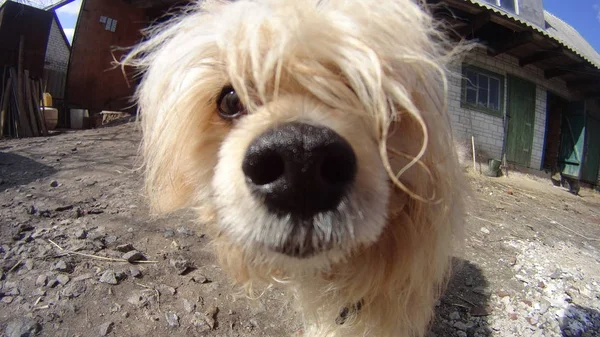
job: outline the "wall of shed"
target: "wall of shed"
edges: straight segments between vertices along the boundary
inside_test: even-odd
[[[547,94],[548,90],[568,100],[573,98],[566,86],[565,82],[557,78],[547,81],[542,70],[532,65],[520,67],[517,58],[504,54],[494,57],[488,56],[483,49],[478,49],[465,59],[465,63],[494,72],[505,77],[504,104],[503,116],[506,116],[507,102],[507,85],[506,76],[510,74],[526,79],[536,84],[536,96],[535,113],[534,136],[529,167],[538,170],[542,168],[542,163],[546,123]],[[451,69],[453,73],[449,78],[449,111],[452,123],[453,131],[457,140],[470,143],[471,136],[475,136],[476,149],[482,160],[492,159],[501,159],[504,141],[504,118],[492,116],[475,110],[461,107],[462,87],[462,63],[453,65]]]
[[[23,69],[29,70],[31,76],[35,78],[42,77],[44,65],[44,60],[47,43],[53,17],[52,13],[13,2],[6,2],[0,11],[0,41],[2,41],[0,48],[0,66],[17,67],[19,47],[21,36],[24,40]]]
[[[84,0],[77,28],[74,36],[67,88],[67,94],[70,107],[76,107],[88,109],[93,113],[103,110],[125,110],[131,106],[130,98],[133,93],[134,83],[127,81],[119,67],[114,67],[111,63],[116,59],[120,59],[124,52],[120,51],[111,52],[114,47],[129,47],[137,43],[141,38],[140,30],[144,27],[147,21],[144,10],[127,4],[120,0]],[[105,29],[105,25],[99,21],[102,16],[117,20],[117,24],[115,32]]]

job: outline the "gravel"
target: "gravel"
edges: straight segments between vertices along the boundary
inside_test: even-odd
[[[118,281],[114,271],[112,270],[106,270],[102,275],[99,280],[101,283],[105,283],[113,285],[117,285],[118,283]]]
[[[28,337],[37,335],[42,330],[42,326],[36,321],[32,319],[24,318],[19,318],[8,323],[4,332],[6,337]]]
[[[169,327],[173,328],[178,327],[180,326],[179,321],[179,317],[176,313],[172,312],[166,312],[165,314],[165,318],[167,323]]]

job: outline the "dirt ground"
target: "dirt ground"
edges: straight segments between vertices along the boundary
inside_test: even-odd
[[[0,330],[7,337],[38,335],[47,336],[288,336],[300,329],[298,318],[286,302],[279,289],[269,289],[257,300],[246,300],[225,277],[207,246],[208,239],[189,211],[152,220],[140,192],[141,178],[135,167],[140,134],[133,122],[93,130],[64,132],[50,137],[0,141]],[[465,247],[457,253],[455,274],[445,295],[439,302],[430,336],[600,336],[600,194],[584,189],[575,196],[545,180],[518,174],[500,178],[489,178],[470,172],[469,180],[473,193],[469,200],[469,215],[466,222]]]

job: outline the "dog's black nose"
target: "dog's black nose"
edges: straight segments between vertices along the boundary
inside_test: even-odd
[[[309,218],[321,212],[335,209],[353,183],[357,169],[356,157],[350,144],[333,130],[325,127],[295,122],[282,125],[268,130],[256,138],[248,148],[242,166],[248,184],[255,196],[261,199],[271,212],[281,215],[290,215],[302,218]]]

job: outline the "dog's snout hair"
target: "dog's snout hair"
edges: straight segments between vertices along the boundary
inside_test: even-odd
[[[197,208],[199,221],[208,225],[217,255],[223,267],[247,290],[262,283],[279,283],[293,294],[303,315],[306,336],[423,336],[430,321],[433,307],[448,273],[452,236],[460,226],[463,211],[462,190],[464,185],[455,152],[446,107],[446,64],[456,58],[457,47],[448,41],[432,18],[423,0],[387,0],[375,2],[356,0],[256,0],[222,1],[195,1],[183,15],[148,31],[149,37],[129,54],[123,63],[137,67],[144,73],[137,95],[142,123],[146,193],[155,212],[162,213],[185,207]],[[341,324],[340,312],[360,302],[360,310],[346,310]]]

